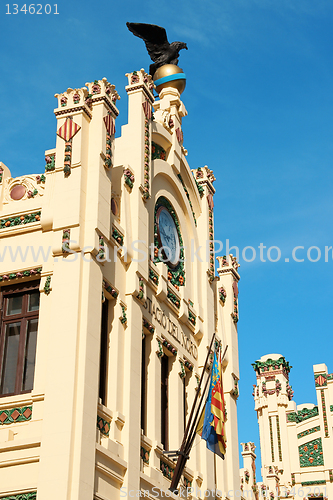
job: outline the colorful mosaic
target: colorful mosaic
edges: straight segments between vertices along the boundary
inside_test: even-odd
[[[315,432],[320,431],[320,426],[317,426],[310,429],[308,429],[298,434],[297,433],[297,438],[299,439],[303,437],[311,434]]]
[[[197,222],[193,208],[189,193],[182,178],[181,174],[178,174],[178,177],[180,180],[190,205],[193,217],[195,224],[195,226],[197,226]]]
[[[168,279],[173,285],[177,287],[185,285],[185,277],[183,240],[181,235],[180,226],[176,213],[173,207],[169,201],[165,197],[160,197],[157,201],[155,206],[154,221],[154,244],[155,248],[154,255],[154,262],[160,262],[159,255],[159,243],[157,233],[157,225],[156,216],[158,209],[162,206],[168,210],[172,217],[176,226],[178,234],[180,247],[180,258],[179,262],[175,268],[168,267]]]
[[[269,371],[283,369],[287,374],[289,373],[292,366],[289,365],[289,361],[288,363],[283,356],[277,360],[273,360],[270,358],[263,362],[259,361],[254,362],[252,365],[254,369],[258,374]]]
[[[162,472],[163,476],[171,480],[173,476],[174,470],[174,468],[169,465],[161,460],[160,461],[160,468]]]
[[[144,463],[148,465],[149,463],[150,454],[150,450],[145,449],[143,446],[141,446],[140,455]]]
[[[166,152],[163,147],[154,142],[152,142],[152,150],[151,159],[152,161],[158,159],[166,160]]]
[[[45,166],[45,172],[47,172],[55,170],[55,153],[48,155],[45,158],[46,165]]]
[[[43,268],[39,267],[33,269],[16,272],[5,274],[0,275],[0,282],[5,281],[9,281],[15,279],[23,278],[26,277],[35,276],[41,273]]]
[[[112,238],[121,246],[123,246],[123,243],[124,237],[114,226],[112,229]]]
[[[269,416],[269,423],[270,435],[271,453],[272,462],[274,462],[274,446],[273,435],[272,422],[272,418],[273,417]]]
[[[0,410],[0,426],[2,425],[11,424],[19,422],[25,422],[32,419],[32,406],[23,406],[25,407],[14,408],[6,410]]]
[[[46,295],[49,295],[51,291],[51,276],[47,276],[46,280],[45,281],[44,289],[43,290]]]
[[[277,431],[278,443],[279,461],[282,461],[282,454],[281,439],[280,428],[279,417],[277,414],[276,419]]]
[[[0,227],[1,229],[15,226],[23,225],[40,221],[41,213],[40,211],[29,214],[21,215],[22,216],[11,217],[0,219]]]
[[[142,197],[145,202],[150,196],[150,140],[150,132],[149,121],[146,117],[145,122],[144,132],[145,134],[145,142],[144,146],[145,150],[144,155],[144,180],[143,193]]]
[[[98,415],[97,416],[97,427],[100,431],[101,433],[107,437],[109,437],[110,427],[110,422],[107,421]]]
[[[298,447],[299,451],[300,467],[310,467],[324,465],[324,462],[322,446],[322,442],[321,438],[318,438],[302,445]]]

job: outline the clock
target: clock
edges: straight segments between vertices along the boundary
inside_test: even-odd
[[[171,214],[167,208],[163,206],[158,208],[156,215],[157,231],[158,239],[161,247],[163,247],[163,252],[165,256],[167,264],[171,267],[175,268],[178,264],[180,259],[180,244],[178,232],[175,222]]]

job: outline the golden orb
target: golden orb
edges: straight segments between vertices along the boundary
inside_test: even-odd
[[[184,91],[186,84],[186,77],[182,69],[175,65],[171,64],[166,64],[157,69],[153,77],[157,92],[160,93],[162,89],[169,87],[176,88],[180,94]]]

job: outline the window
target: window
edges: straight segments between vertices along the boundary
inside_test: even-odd
[[[142,340],[142,347],[141,370],[141,429],[146,436],[147,428],[146,430],[147,424],[146,419],[147,403],[147,382],[146,369],[147,371],[146,364],[146,337],[144,336]]]
[[[106,382],[107,376],[108,345],[108,309],[109,303],[106,298],[102,305],[101,331],[100,357],[100,364],[99,387],[99,396],[103,405],[106,405],[106,394],[107,386]]]
[[[168,450],[168,377],[169,373],[168,358],[165,354],[161,359],[161,442],[164,446],[164,450]]]
[[[0,396],[4,396],[29,392],[33,389],[38,324],[39,306],[39,283],[31,282],[13,287],[6,287],[2,289],[1,298],[1,311],[2,315],[1,319],[0,342]]]

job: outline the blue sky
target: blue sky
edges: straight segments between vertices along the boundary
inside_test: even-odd
[[[251,391],[256,377],[250,364],[265,354],[275,352],[283,354],[293,367],[290,377],[297,403],[316,402],[312,364],[324,362],[333,371],[330,355],[332,351],[332,253],[328,262],[324,261],[324,247],[333,245],[331,226],[333,215],[332,133],[333,99],[332,32],[333,4],[330,0],[184,0],[94,2],[58,2],[58,15],[6,14],[7,6],[1,6],[1,117],[0,158],[11,170],[13,177],[30,172],[42,173],[44,168],[44,150],[54,147],[56,122],[53,112],[56,102],[53,95],[66,89],[84,86],[85,82],[105,77],[115,85],[121,97],[117,131],[127,120],[125,73],[142,68],[148,69],[150,62],[143,43],[127,31],[126,21],[155,23],[166,27],[170,41],[186,41],[190,50],[181,52],[180,64],[187,76],[187,87],[182,97],[189,114],[183,121],[184,141],[191,169],[207,164],[216,174],[215,216],[216,220],[215,237],[243,249],[247,246],[278,246],[282,252],[279,262],[261,262],[259,256],[251,263],[240,258],[239,333],[240,372],[239,437],[240,442],[251,440],[260,445]],[[310,246],[319,247],[323,255],[318,262],[310,262],[305,256]],[[295,246],[303,246],[296,255],[305,262],[294,262],[290,255]],[[312,250],[311,257],[315,258],[318,251]]]

